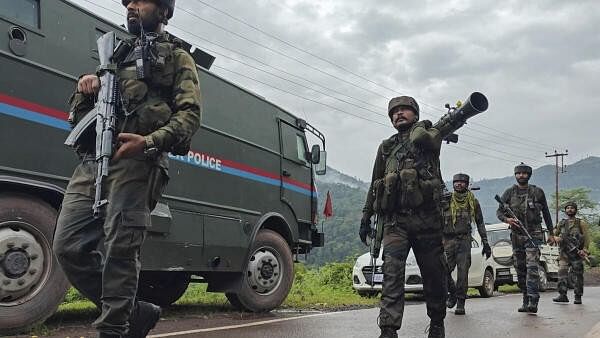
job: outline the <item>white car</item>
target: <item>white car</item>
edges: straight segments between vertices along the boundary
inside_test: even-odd
[[[491,258],[487,259],[482,254],[481,238],[476,230],[472,234],[471,265],[469,272],[469,287],[478,289],[482,297],[488,297],[492,296],[495,288],[494,279],[496,272]],[[370,253],[368,252],[358,257],[353,268],[353,288],[362,296],[373,296],[380,292],[383,280],[381,252],[376,262],[376,267],[375,274],[372,274],[372,269]],[[408,255],[406,263],[405,282],[405,292],[410,293],[419,293],[423,292],[422,278],[412,248]],[[456,281],[456,269],[453,270],[453,277]],[[372,276],[374,276],[374,286],[371,285]]]
[[[513,284],[517,282],[517,275],[513,265],[512,246],[509,225],[505,223],[498,223],[496,224],[486,225],[486,228],[489,242],[492,247],[492,255],[496,273],[496,287],[505,284]],[[541,292],[549,288],[549,281],[558,281],[558,268],[559,250],[558,246],[546,245],[547,233],[548,232],[544,231],[544,242],[540,248],[540,267],[539,271],[541,287]]]

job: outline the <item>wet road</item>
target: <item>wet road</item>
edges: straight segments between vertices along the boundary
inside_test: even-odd
[[[506,295],[485,299],[481,298],[469,299],[466,308],[467,316],[456,316],[451,309],[446,317],[446,337],[512,337],[532,338],[537,337],[600,337],[600,331],[596,334],[589,334],[600,320],[600,287],[587,287],[585,292],[583,305],[563,304],[554,304],[551,299],[557,295],[553,291],[542,294],[538,315],[517,313],[516,309],[521,301],[521,295]],[[184,320],[174,326],[178,328],[173,330],[174,325],[168,325],[167,321],[161,322],[149,337],[194,337],[217,338],[241,337],[248,338],[270,338],[282,337],[291,338],[336,337],[350,337],[363,338],[378,337],[379,332],[376,323],[378,309],[359,310],[333,313],[312,313],[304,315],[291,314],[241,320],[230,320],[219,326],[205,326],[198,323],[192,326]],[[428,323],[424,303],[411,303],[406,305],[403,328],[399,331],[401,337],[427,337],[425,331]]]

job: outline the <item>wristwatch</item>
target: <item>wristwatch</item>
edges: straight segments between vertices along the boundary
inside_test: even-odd
[[[148,157],[155,157],[159,152],[158,148],[155,145],[152,137],[148,135],[144,137],[145,141],[145,143],[144,154]]]

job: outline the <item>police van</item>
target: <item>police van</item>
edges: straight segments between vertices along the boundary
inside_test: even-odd
[[[192,54],[198,65],[203,101],[203,125],[193,138],[190,152],[183,156],[170,156],[170,183],[160,202],[152,213],[152,223],[142,250],[142,271],[139,283],[139,297],[163,306],[173,303],[183,294],[191,281],[207,283],[209,292],[224,292],[233,306],[250,311],[268,311],[280,305],[288,294],[293,280],[293,263],[295,256],[324,245],[324,235],[316,228],[317,200],[314,174],[324,174],[326,166],[325,137],[313,126],[263,98],[209,71],[214,57],[197,50]],[[108,31],[115,31],[121,40],[128,36],[123,29],[66,0],[13,0],[0,2],[0,111],[0,329],[0,333],[22,330],[51,316],[63,299],[69,285],[51,250],[56,219],[68,180],[79,160],[74,152],[63,145],[70,128],[67,119],[67,101],[80,75],[94,72],[99,62],[96,39]],[[315,144],[309,149],[307,133],[314,134]]]

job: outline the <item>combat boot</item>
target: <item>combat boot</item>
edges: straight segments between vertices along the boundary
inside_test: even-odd
[[[561,292],[558,297],[554,298],[553,297],[553,302],[564,303],[568,303],[569,301],[569,300],[566,294],[562,294]]]
[[[454,313],[456,315],[465,315],[465,299],[458,299],[457,304],[457,306]]]
[[[380,338],[398,338],[397,330],[395,328],[389,327],[381,327],[381,333],[379,337]]]
[[[574,304],[582,304],[582,296],[580,295],[575,295]]]
[[[537,297],[530,297],[530,300],[528,306],[528,312],[533,313],[537,313],[538,309],[539,296]]]
[[[449,293],[448,296],[446,303],[447,308],[451,309],[452,308],[456,305],[457,301],[455,294],[451,293]]]
[[[518,308],[518,312],[528,312],[529,300],[529,298],[527,294],[523,294],[523,297],[522,306]]]
[[[161,309],[159,306],[146,302],[142,301],[138,301],[134,310],[134,312],[130,319],[129,332],[123,337],[128,338],[145,338],[150,330],[154,328],[160,317],[161,313]]]
[[[445,338],[445,329],[443,320],[442,322],[434,323],[432,320],[428,329],[428,338]]]

